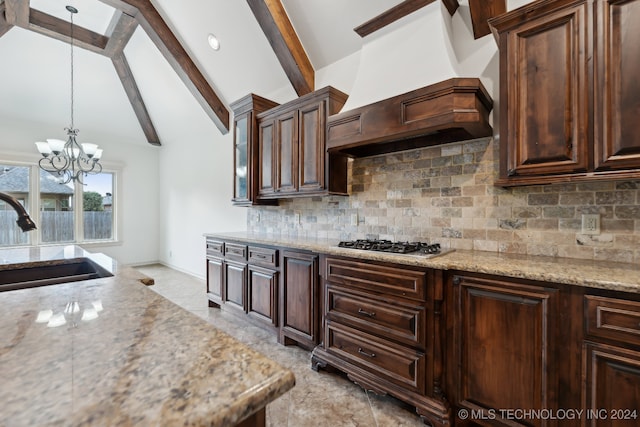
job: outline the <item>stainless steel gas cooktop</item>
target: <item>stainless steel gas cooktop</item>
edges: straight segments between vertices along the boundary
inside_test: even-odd
[[[423,242],[393,242],[389,240],[361,239],[349,241],[341,241],[337,247],[370,251],[384,252],[397,254],[416,255],[424,257],[432,257],[441,255],[454,251],[451,249],[442,249],[439,243],[430,244]]]

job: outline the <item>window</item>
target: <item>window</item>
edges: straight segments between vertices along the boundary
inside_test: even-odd
[[[42,244],[107,242],[116,240],[117,236],[115,225],[117,172],[110,171],[83,177],[84,185],[77,183],[61,184],[55,176],[34,166],[0,164],[0,191],[8,194],[19,200],[27,210],[37,226],[37,230],[25,233],[16,226],[17,215],[11,206],[0,200],[0,246],[33,245]],[[31,197],[35,193],[39,197]]]
[[[20,166],[5,164],[0,164],[0,191],[15,198],[25,207],[29,210],[30,180],[30,167]],[[31,243],[29,233],[25,233],[16,225],[17,214],[13,208],[8,204],[0,200],[0,246],[26,245]]]
[[[75,221],[73,209],[72,210],[75,190],[72,183],[66,184],[61,184],[58,178],[48,172],[38,169],[39,176],[40,202],[40,214],[38,219],[33,218],[40,231],[40,241],[43,243],[70,243],[74,242],[75,232]]]
[[[84,179],[85,186],[83,186],[83,229],[85,241],[102,240],[111,240],[113,237],[113,187],[114,177],[112,173],[100,173],[100,174],[88,176]]]

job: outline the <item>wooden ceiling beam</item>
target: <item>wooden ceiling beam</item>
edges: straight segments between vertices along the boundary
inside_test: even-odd
[[[135,16],[138,22],[196,99],[223,134],[229,133],[229,112],[211,85],[200,71],[159,13],[149,0],[99,0],[102,2],[122,11],[131,16]]]
[[[355,28],[354,31],[363,38],[372,33],[392,23],[417,10],[435,1],[436,0],[406,0],[401,3],[389,9]]]
[[[475,40],[491,33],[491,31],[487,21],[491,18],[507,12],[506,11],[506,0],[469,0],[469,4],[473,29]]]
[[[442,0],[442,1],[444,5],[447,9],[450,15],[453,16],[457,10],[459,6],[459,4],[458,0]]]
[[[124,48],[129,41],[138,26],[138,23],[135,17],[123,12],[119,10],[116,10],[108,27],[105,35],[109,38],[104,50],[104,54],[112,59],[117,54],[123,52]]]
[[[26,28],[33,31],[50,37],[67,43],[71,43],[71,30],[69,22],[31,8],[30,13],[29,24]],[[102,55],[109,38],[105,36],[74,24],[73,33],[73,39],[74,45]]]
[[[315,71],[284,9],[280,0],[246,0],[274,51],[288,78],[299,96],[313,92],[315,83]]]
[[[5,0],[5,18],[8,23],[12,25],[27,28],[29,24],[30,6],[30,0]]]
[[[3,1],[0,1],[0,37],[1,37],[10,30],[10,29],[14,27],[6,21],[5,14],[5,6]]]
[[[160,146],[161,144],[157,133],[149,115],[133,75],[122,50],[114,53],[111,57],[112,62],[123,86],[148,142],[153,145]]]
[[[434,2],[436,0],[406,0],[393,7],[355,28],[354,31],[363,38],[372,33],[379,30],[392,23]],[[450,15],[453,15],[459,6],[458,0],[442,0]]]
[[[69,22],[47,14],[29,7],[29,0],[5,0],[4,4],[6,21],[8,25],[13,25],[39,33],[67,43],[71,42],[71,31]],[[107,41],[107,37],[82,27],[74,25],[74,45],[98,53],[103,53]]]

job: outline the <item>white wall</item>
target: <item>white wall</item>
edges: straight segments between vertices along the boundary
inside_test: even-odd
[[[166,61],[158,53],[151,41],[138,31],[124,50],[161,141],[158,158],[157,190],[159,203],[157,208],[158,220],[157,260],[176,269],[205,278],[205,241],[202,233],[246,230],[246,208],[232,206],[231,202],[233,186],[233,130],[223,135]],[[155,73],[136,76],[136,70],[153,69]]]
[[[202,123],[193,128],[185,135],[167,138],[160,154],[159,166],[161,171],[159,180],[160,194],[160,226],[161,231],[159,260],[172,267],[201,277],[205,275],[205,257],[203,233],[242,230],[246,229],[246,208],[231,206],[233,180],[232,151],[233,143],[231,134],[221,136],[219,131],[212,124]]]

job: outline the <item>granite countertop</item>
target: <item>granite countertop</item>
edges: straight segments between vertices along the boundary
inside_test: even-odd
[[[337,247],[338,240],[270,235],[242,232],[208,233],[204,236],[233,240],[241,242],[280,246],[312,251],[326,254],[353,257],[369,260],[390,262],[446,270],[456,270],[572,285],[610,290],[640,293],[640,266],[635,264],[550,257],[512,254],[502,254],[494,252],[459,250],[431,258],[418,255],[407,255],[349,249]]]
[[[89,253],[76,246],[64,248],[32,248],[0,250],[0,274],[11,267],[61,262],[79,257],[88,257],[104,267],[111,265],[112,277],[26,289],[0,292],[0,306],[3,314],[0,318],[0,410],[3,425],[63,425],[68,426],[103,425],[157,425],[222,426],[233,425],[254,413],[293,387],[295,380],[292,372],[235,340],[203,320],[179,307],[141,284],[145,277],[130,268],[119,266],[106,256]],[[62,315],[65,308],[77,305],[78,313]]]

